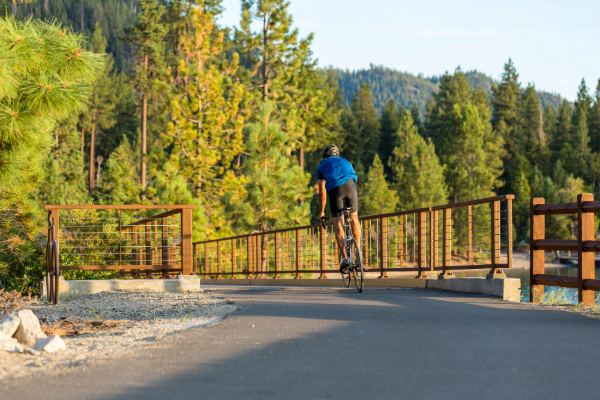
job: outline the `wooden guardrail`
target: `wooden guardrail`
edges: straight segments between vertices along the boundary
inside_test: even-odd
[[[513,195],[500,196],[439,206],[364,217],[360,218],[362,228],[361,249],[365,258],[367,272],[376,273],[382,278],[387,278],[390,272],[416,272],[418,278],[425,278],[427,273],[436,272],[445,277],[452,277],[452,270],[479,269],[489,269],[492,274],[500,273],[503,268],[512,268],[512,205]],[[268,275],[276,279],[286,276],[296,278],[310,277],[327,278],[327,273],[338,272],[338,252],[331,222],[323,228],[320,224],[288,228],[193,243],[194,258],[194,271],[205,277],[236,278],[240,275],[245,275],[249,278],[263,278]]]
[[[530,204],[530,301],[536,303],[543,302],[544,286],[554,286],[578,289],[578,301],[585,306],[593,306],[595,302],[594,297],[594,291],[600,291],[600,280],[595,280],[595,253],[600,251],[600,241],[596,241],[594,235],[594,213],[600,212],[600,202],[594,200],[593,194],[579,194],[575,203],[567,203],[545,204],[545,198],[532,198]],[[578,277],[560,276],[545,274],[545,251],[556,251],[554,250],[578,252]],[[545,239],[545,215],[577,214],[577,240],[567,240]]]
[[[118,270],[123,274],[129,274],[138,279],[142,273],[148,280],[158,273],[165,279],[172,272],[180,272],[185,275],[192,274],[192,212],[195,205],[47,205],[49,226],[48,243],[56,243],[49,247],[47,258],[47,269],[49,274],[55,276],[57,283],[59,271],[70,270]],[[168,210],[149,217],[135,216],[150,210]],[[54,290],[49,286],[49,292]],[[54,295],[50,294],[49,299]]]

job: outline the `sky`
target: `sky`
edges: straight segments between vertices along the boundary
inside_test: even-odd
[[[531,82],[539,90],[557,93],[571,101],[575,99],[581,80],[585,79],[590,93],[594,95],[600,74],[600,1],[510,0],[497,1],[473,0],[432,1],[428,0],[291,0],[290,11],[294,19],[294,25],[303,37],[312,32],[315,36],[312,49],[321,67],[331,66],[352,70],[369,68],[370,63],[416,74],[438,75],[455,70],[458,65],[464,70],[478,70],[498,80],[508,59],[512,58],[524,87]],[[225,11],[220,20],[221,25],[239,26],[240,0],[223,0]]]

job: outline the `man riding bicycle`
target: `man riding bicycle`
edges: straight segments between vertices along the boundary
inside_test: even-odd
[[[340,272],[349,266],[348,257],[344,244],[345,236],[343,226],[343,211],[346,207],[345,202],[350,210],[350,220],[352,233],[356,239],[357,245],[359,244],[361,236],[361,228],[358,216],[358,195],[356,187],[356,183],[358,178],[350,162],[343,158],[339,157],[339,150],[336,145],[332,144],[327,146],[323,149],[323,159],[317,169],[320,213],[319,216],[320,221],[325,219],[325,208],[327,197],[329,197],[330,208],[333,219],[333,224],[340,257]]]

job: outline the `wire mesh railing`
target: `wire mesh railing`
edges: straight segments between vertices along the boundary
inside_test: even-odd
[[[436,272],[449,277],[453,270],[476,269],[490,269],[493,273],[512,266],[512,194],[471,201],[360,218],[362,230],[360,245],[368,272],[377,274],[384,279],[392,272],[418,272],[417,277],[425,277],[428,272]],[[328,223],[324,228],[320,225],[303,226],[193,243],[194,271],[206,278],[266,278],[327,278],[326,274],[338,272],[339,252],[332,224]]]
[[[142,275],[147,279],[154,278],[157,274],[168,279],[173,272],[188,274],[192,273],[192,211],[196,206],[182,205],[144,205],[136,206],[98,205],[70,205],[66,206],[48,205],[49,221],[52,221],[55,234],[58,270],[62,271],[67,270],[84,270],[117,271],[121,274],[138,278]],[[151,215],[162,210],[167,210],[162,213]]]

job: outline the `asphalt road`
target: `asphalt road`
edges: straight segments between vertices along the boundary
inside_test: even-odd
[[[0,388],[0,399],[162,399],[494,399],[593,399],[599,374],[600,321],[571,313],[528,304],[515,304],[476,295],[464,295],[420,289],[366,289],[361,295],[354,290],[318,289],[253,289],[219,292],[241,307],[223,322],[171,336],[150,345],[144,350],[113,361],[71,371],[61,377],[41,377],[3,384]]]

